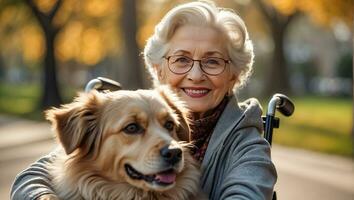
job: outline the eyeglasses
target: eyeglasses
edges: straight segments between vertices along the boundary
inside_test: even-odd
[[[168,62],[168,67],[171,72],[180,75],[184,74],[190,71],[193,67],[195,61],[199,62],[199,66],[204,73],[213,76],[221,74],[225,69],[226,68],[226,64],[231,62],[231,61],[216,57],[211,57],[203,58],[199,60],[195,60],[191,58],[185,56],[179,55],[174,55],[172,56],[164,57]]]

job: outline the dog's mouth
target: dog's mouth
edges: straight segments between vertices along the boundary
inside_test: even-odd
[[[126,164],[124,165],[126,172],[130,178],[137,180],[143,180],[151,184],[157,184],[163,186],[167,186],[173,184],[176,180],[176,171],[171,168],[158,173],[154,174],[145,175],[141,173],[135,169],[130,165],[128,164]]]

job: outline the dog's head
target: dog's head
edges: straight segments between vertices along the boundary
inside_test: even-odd
[[[184,170],[185,143],[180,140],[189,142],[189,129],[186,114],[186,110],[176,96],[165,87],[156,90],[119,91],[108,93],[91,92],[80,94],[73,103],[65,105],[60,108],[47,111],[47,117],[52,123],[58,138],[66,153],[75,160],[87,169],[95,171],[101,176],[112,181],[120,181],[124,180],[132,185],[148,190],[162,191],[172,188],[175,184],[178,174]]]

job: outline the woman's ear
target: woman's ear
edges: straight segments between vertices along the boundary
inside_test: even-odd
[[[240,74],[235,66],[231,63],[230,68],[230,81],[234,83],[237,83],[239,80],[239,74]]]

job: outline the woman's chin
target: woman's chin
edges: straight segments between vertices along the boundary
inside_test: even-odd
[[[214,108],[216,104],[216,100],[212,98],[209,94],[201,97],[193,97],[188,95],[182,91],[183,92],[179,93],[181,98],[186,104],[186,105],[190,111],[199,115],[194,115],[197,116],[203,116],[203,114],[210,110]]]

